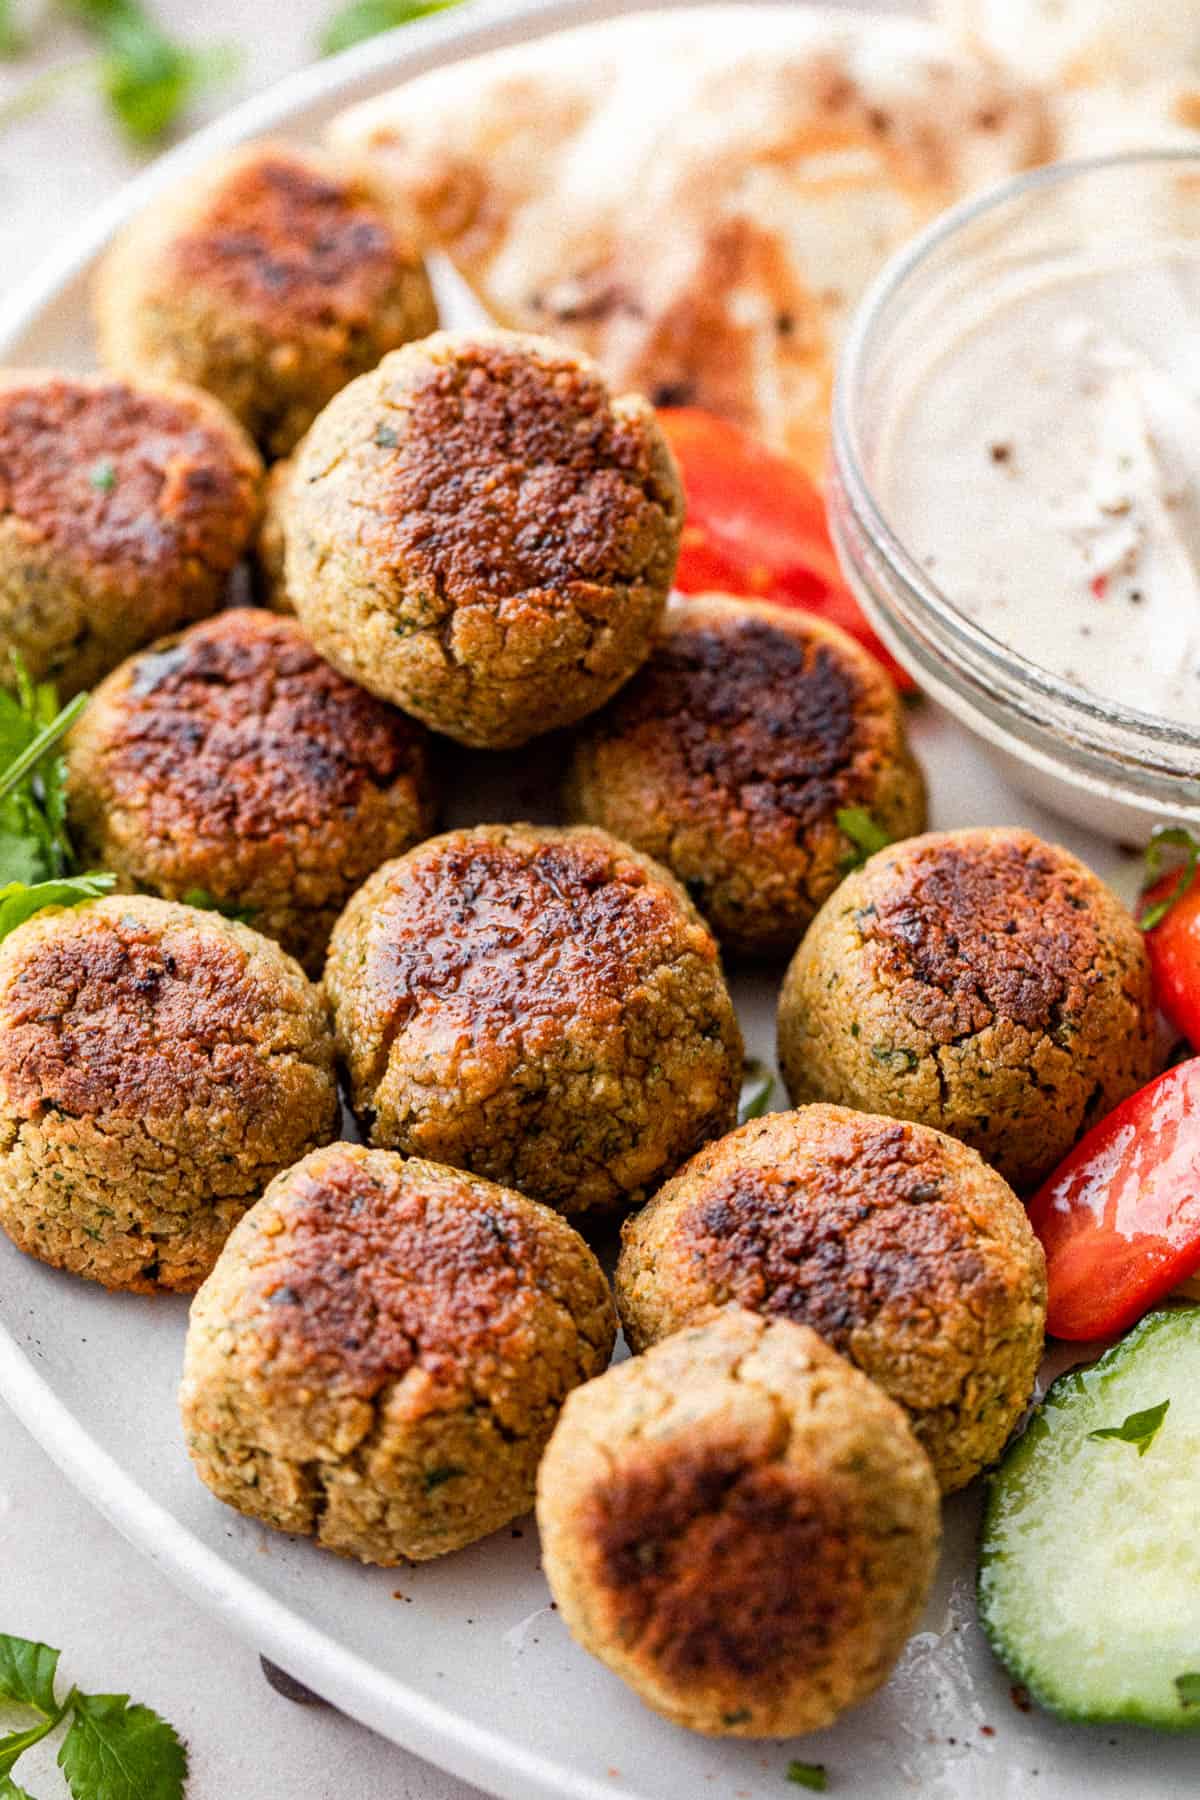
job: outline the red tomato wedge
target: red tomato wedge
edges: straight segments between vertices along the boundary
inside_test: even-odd
[[[657,415],[679,464],[687,497],[687,510],[675,586],[685,594],[719,591],[802,607],[841,627],[865,645],[887,668],[904,691],[916,685],[871,630],[843,576],[829,534],[824,501],[819,489],[797,463],[762,444],[742,429],[698,408],[661,409]]]
[[[1144,934],[1159,1005],[1177,1031],[1195,1047],[1200,1047],[1200,879],[1196,880],[1172,903],[1159,924]],[[1139,916],[1168,897],[1181,881],[1177,870],[1154,882],[1143,896]]]
[[[1089,1340],[1118,1334],[1200,1267],[1200,1061],[1199,1057],[1168,1070],[1115,1109],[1081,1141],[1028,1204],[1029,1217],[1046,1253],[1049,1291],[1047,1328],[1052,1335],[1071,1340]]]

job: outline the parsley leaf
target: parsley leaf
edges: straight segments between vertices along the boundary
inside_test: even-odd
[[[828,1788],[828,1775],[824,1765],[803,1763],[799,1761],[794,1761],[788,1764],[786,1775],[789,1782],[814,1792],[825,1792]]]
[[[1186,1708],[1200,1704],[1200,1671],[1191,1671],[1176,1677],[1174,1683],[1178,1693],[1181,1706]]]
[[[26,1707],[39,1712],[45,1717],[57,1717],[59,1711],[54,1692],[54,1684],[60,1652],[40,1642],[0,1633],[0,1701],[10,1705]]]
[[[852,847],[843,855],[839,865],[842,874],[847,874],[860,867],[874,854],[889,845],[892,840],[865,809],[857,807],[839,809],[836,814],[836,825],[850,841]]]
[[[1088,1439],[1113,1439],[1137,1445],[1139,1457],[1145,1455],[1162,1425],[1170,1405],[1169,1398],[1153,1407],[1129,1414],[1120,1426],[1099,1428],[1088,1433]]]
[[[69,1702],[74,1718],[57,1757],[75,1800],[181,1800],[187,1773],[187,1754],[174,1729],[148,1707],[130,1704],[126,1695],[87,1695],[75,1691]]]
[[[1137,922],[1142,932],[1149,932],[1159,925],[1171,909],[1191,889],[1200,860],[1200,844],[1185,827],[1158,828],[1152,835],[1145,853],[1145,887],[1152,888],[1161,873],[1166,849],[1177,848],[1185,851],[1185,860],[1173,885],[1163,897],[1138,914]]]
[[[775,1086],[775,1076],[763,1062],[753,1059],[745,1062],[743,1066],[743,1080],[738,1110],[738,1125],[763,1116],[767,1112]]]
[[[59,1751],[58,1761],[75,1800],[182,1800],[187,1773],[187,1752],[172,1727],[146,1706],[131,1705],[126,1695],[89,1695],[73,1687],[61,1706],[54,1695],[59,1651],[39,1642],[0,1633],[0,1705],[22,1706],[40,1714],[39,1723],[0,1739],[0,1800],[32,1800],[10,1776],[19,1757],[70,1717],[70,1725]]]
[[[110,892],[115,884],[115,876],[107,873],[91,873],[35,883],[13,882],[0,889],[0,940],[41,910],[51,906],[71,907]]]
[[[7,59],[18,56],[25,47],[25,36],[18,23],[14,11],[13,0],[0,0],[0,58]]]
[[[234,904],[221,901],[214,897],[209,890],[202,887],[194,887],[186,890],[182,896],[182,903],[200,910],[213,911],[232,921],[249,924],[253,922],[258,909],[246,907],[239,907]]]
[[[62,0],[66,10],[91,34],[102,50],[100,78],[111,108],[129,136],[139,143],[149,143],[164,134],[203,87],[228,78],[236,66],[236,53],[226,47],[199,52],[174,42],[140,0]]]
[[[461,0],[352,0],[350,4],[335,14],[321,33],[319,47],[322,55],[332,55],[389,30],[447,9]]]

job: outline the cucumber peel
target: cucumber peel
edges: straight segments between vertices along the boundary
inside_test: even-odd
[[[1061,1375],[989,1483],[977,1586],[981,1623],[996,1655],[1039,1705],[1063,1719],[1092,1723],[1130,1723],[1172,1730],[1200,1730],[1200,1307],[1157,1309],[1090,1367]],[[1158,1417],[1152,1431],[1140,1422]]]

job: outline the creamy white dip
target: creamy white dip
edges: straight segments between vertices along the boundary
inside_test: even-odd
[[[1107,698],[1171,720],[1200,724],[1200,251],[1168,246],[1144,259],[1082,263],[1004,284],[928,345],[928,361],[913,369],[908,397],[895,412],[880,458],[877,491],[890,525],[948,599],[1033,663]]]

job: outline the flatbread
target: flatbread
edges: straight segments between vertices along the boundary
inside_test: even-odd
[[[935,9],[951,34],[976,53],[993,55],[1013,71],[1054,88],[1133,88],[1200,75],[1200,0],[936,0]]]
[[[495,320],[565,338],[596,356],[612,381],[666,403],[702,405],[732,418],[818,467],[824,459],[834,356],[847,316],[888,254],[918,226],[965,192],[1043,159],[1050,145],[1044,101],[1027,83],[957,48],[927,21],[798,6],[710,7],[623,17],[437,71],[339,117],[330,134],[343,151],[368,155],[412,210],[428,243],[443,248]]]

